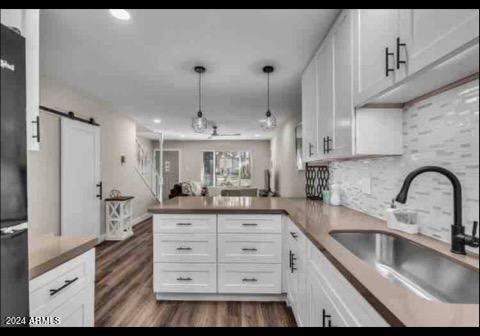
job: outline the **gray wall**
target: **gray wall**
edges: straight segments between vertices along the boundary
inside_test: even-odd
[[[270,146],[270,141],[266,140],[239,140],[227,141],[229,140],[193,141],[165,141],[163,146],[164,150],[171,149],[180,149],[180,179],[183,181],[190,179],[192,180],[201,181],[201,174],[203,163],[203,158],[202,151],[215,150],[231,150],[250,151],[252,156],[252,186],[260,189],[264,189],[264,170],[270,168],[271,161]],[[209,188],[209,194],[213,196],[219,194],[221,188]]]
[[[134,218],[146,213],[148,207],[156,203],[154,198],[135,169],[136,165],[136,148],[135,141],[136,129],[135,122],[116,111],[112,112],[106,104],[53,80],[41,77],[40,84],[40,104],[63,111],[74,111],[77,115],[89,118],[93,117],[101,126],[101,174],[106,196],[113,189],[119,189],[125,194],[136,196],[133,202]],[[42,141],[39,152],[28,151],[28,180],[29,216],[30,232],[34,234],[60,234],[60,158],[59,154],[60,138],[60,118],[46,112],[40,112]],[[101,232],[105,233],[104,214],[104,205],[102,205],[102,225]],[[126,155],[126,163],[122,166],[120,162],[120,155]]]
[[[273,168],[273,182],[272,189],[279,193],[280,197],[305,197],[305,172],[297,170],[296,161],[295,134],[295,128],[300,121],[300,116],[289,119],[277,129],[271,141],[271,148]]]

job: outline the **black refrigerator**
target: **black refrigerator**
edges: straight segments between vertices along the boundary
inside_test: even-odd
[[[28,325],[29,305],[28,272],[27,189],[26,107],[25,50],[25,39],[15,31],[1,24],[1,97],[1,215],[0,219],[1,243],[1,326],[17,326]]]

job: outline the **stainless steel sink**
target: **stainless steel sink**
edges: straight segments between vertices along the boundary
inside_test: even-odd
[[[422,247],[406,239],[388,234],[376,232],[332,232],[331,236],[355,255],[370,265],[379,273],[390,281],[403,287],[426,299],[451,303],[462,303],[479,304],[479,274],[478,270],[464,266],[428,248]]]

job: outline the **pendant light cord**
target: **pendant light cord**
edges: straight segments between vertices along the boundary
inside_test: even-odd
[[[201,111],[201,73],[199,73],[199,111]]]
[[[267,73],[267,111],[270,111],[269,106],[270,108],[270,98],[269,100],[270,84],[269,79],[270,73]]]

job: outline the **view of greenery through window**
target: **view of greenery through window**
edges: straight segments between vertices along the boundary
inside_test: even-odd
[[[208,186],[227,187],[246,187],[251,185],[251,159],[250,152],[222,151],[211,152],[203,152],[203,174],[202,179],[204,184]]]

